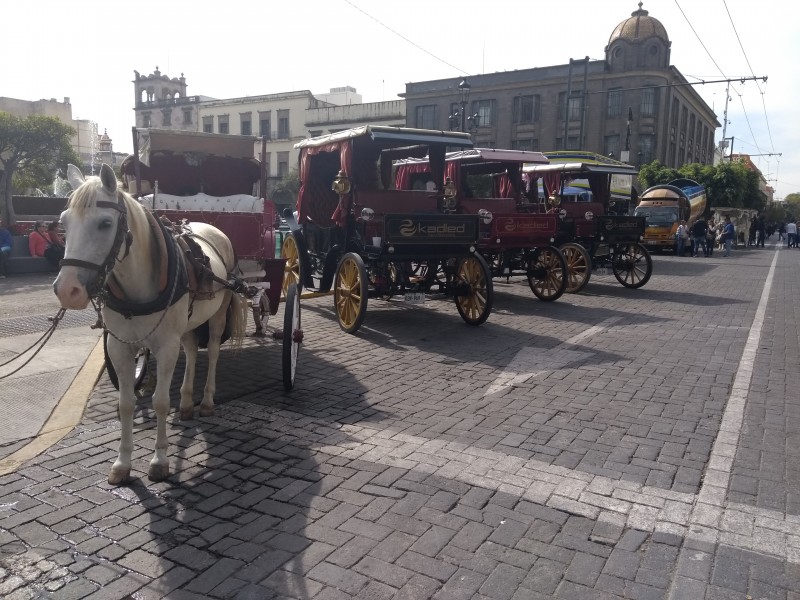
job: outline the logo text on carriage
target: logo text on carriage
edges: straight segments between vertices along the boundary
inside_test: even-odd
[[[418,235],[432,237],[449,237],[466,233],[466,224],[455,225],[447,223],[429,224],[414,221],[411,219],[405,219],[400,223],[399,230],[400,234],[404,237],[413,237]]]
[[[528,232],[548,230],[554,227],[553,224],[548,221],[513,218],[507,218],[502,221],[502,223],[498,223],[498,229],[507,232]]]

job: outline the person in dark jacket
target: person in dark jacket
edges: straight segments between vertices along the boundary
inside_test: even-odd
[[[697,257],[701,246],[705,257],[708,257],[708,249],[706,241],[706,236],[708,229],[708,225],[704,218],[701,215],[692,226],[691,230],[693,239],[692,252],[692,257]]]

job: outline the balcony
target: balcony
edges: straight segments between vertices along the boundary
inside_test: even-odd
[[[137,101],[136,109],[152,108],[151,109],[165,108],[195,104],[200,102],[200,96],[185,96],[187,97],[182,97],[149,101]]]

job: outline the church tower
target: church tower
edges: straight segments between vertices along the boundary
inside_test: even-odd
[[[136,127],[145,127],[168,128],[196,130],[196,119],[192,119],[193,108],[187,104],[187,85],[183,72],[179,78],[171,78],[161,73],[156,65],[155,71],[151,74],[142,76],[138,71],[134,71],[135,75],[134,83],[135,99]],[[188,109],[189,115],[185,114]]]

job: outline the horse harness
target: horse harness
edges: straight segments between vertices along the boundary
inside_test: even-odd
[[[97,310],[104,303],[109,308],[129,319],[135,316],[144,316],[164,311],[175,303],[186,294],[190,293],[189,317],[192,313],[194,300],[212,299],[216,293],[212,284],[217,283],[237,293],[251,295],[251,288],[239,277],[229,272],[230,281],[217,277],[210,267],[210,258],[205,254],[195,238],[205,241],[209,248],[213,249],[224,265],[224,259],[209,242],[191,231],[187,220],[174,224],[164,217],[158,219],[149,211],[145,211],[148,222],[155,235],[160,255],[159,284],[159,294],[154,300],[144,303],[133,303],[126,300],[124,293],[112,271],[117,260],[122,261],[127,257],[133,240],[127,221],[127,210],[123,195],[119,191],[118,202],[97,201],[96,205],[101,208],[110,208],[120,213],[114,241],[105,260],[101,264],[75,259],[65,258],[60,261],[60,266],[74,266],[92,269],[97,272],[97,276],[87,287],[90,298],[98,301]],[[125,249],[122,259],[117,259],[124,241]]]

